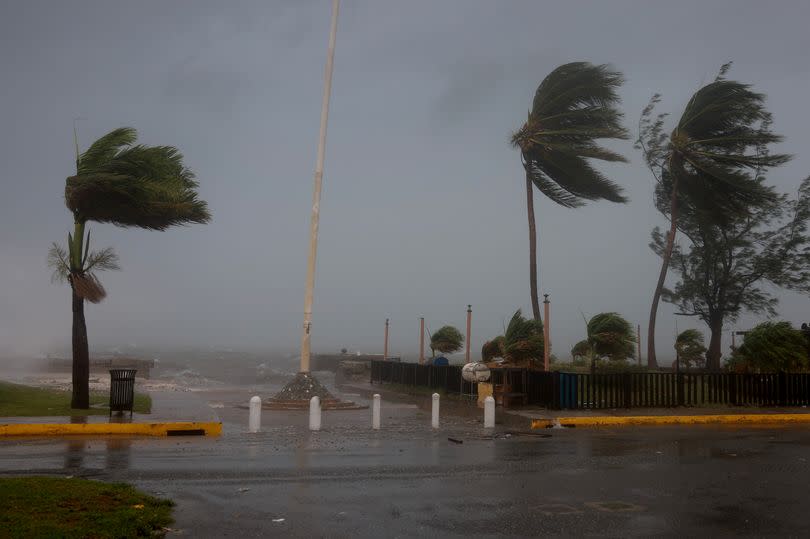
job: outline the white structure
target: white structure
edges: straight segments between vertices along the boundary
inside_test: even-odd
[[[431,424],[433,429],[439,429],[439,413],[440,397],[438,393],[433,393],[432,398],[432,415]]]
[[[319,431],[321,427],[321,413],[320,398],[317,396],[313,396],[310,401],[310,407],[309,426],[310,430],[315,431]]]
[[[249,408],[249,433],[255,433],[259,432],[261,423],[261,400],[259,396],[254,396],[250,399]]]
[[[488,396],[485,398],[484,409],[484,428],[494,428],[495,424],[495,400],[492,396]]]
[[[381,397],[378,393],[373,395],[372,416],[372,426],[374,430],[379,430],[381,422],[380,418],[381,408]]]
[[[465,381],[473,383],[480,382],[485,382],[489,380],[490,376],[490,371],[486,364],[478,362],[474,362],[465,364],[462,369],[462,377]]]

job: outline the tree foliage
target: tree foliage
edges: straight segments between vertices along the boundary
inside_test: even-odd
[[[504,353],[503,348],[504,336],[499,336],[489,341],[486,341],[482,347],[482,362],[489,362],[497,358],[502,358]]]
[[[753,91],[750,85],[724,79],[731,64],[725,64],[713,82],[702,87],[691,97],[672,132],[667,133],[665,126],[668,114],[654,112],[662,97],[656,93],[642,112],[636,148],[641,149],[646,163],[656,179],[656,206],[664,215],[671,216],[671,196],[674,188],[678,210],[702,214],[703,218],[721,223],[727,216],[747,212],[749,206],[772,198],[773,193],[762,185],[760,177],[769,168],[783,164],[791,158],[787,154],[771,154],[768,146],[783,139],[771,130],[772,117],[765,107],[765,95]]]
[[[589,357],[591,350],[591,346],[587,339],[578,342],[572,347],[571,352],[572,359],[576,360]]]
[[[704,344],[704,337],[703,333],[695,329],[688,329],[677,335],[674,347],[677,353],[678,359],[683,367],[688,368],[701,368],[705,366],[706,359],[705,354],[707,350]]]
[[[672,254],[672,267],[679,279],[672,289],[663,289],[662,300],[677,305],[682,312],[696,315],[708,325],[717,344],[710,357],[715,367],[719,366],[719,340],[724,322],[737,320],[741,313],[746,312],[775,316],[778,300],[771,291],[776,287],[810,293],[810,237],[807,232],[810,221],[810,177],[801,182],[796,199],[774,193],[766,202],[749,206],[747,213],[732,216],[722,224],[702,219],[700,214],[686,213],[681,217],[681,229],[688,240],[685,246],[675,245]],[[659,229],[654,229],[651,247],[657,254],[662,255],[666,243]]]
[[[575,62],[560,66],[550,73],[538,87],[526,122],[512,137],[513,146],[519,148],[525,172],[539,191],[556,203],[568,207],[580,207],[587,201],[604,199],[616,202],[627,202],[620,187],[594,168],[587,160],[592,159],[626,163],[626,158],[597,144],[597,139],[628,139],[628,133],[621,124],[622,115],[617,106],[620,101],[617,90],[624,81],[622,74],[605,65],[594,65],[584,62]]]
[[[544,359],[544,345],[543,322],[523,317],[520,308],[513,315],[505,330],[503,338],[503,357],[513,363],[535,362],[542,363]]]
[[[459,351],[464,343],[464,337],[458,329],[452,326],[446,325],[441,328],[431,335],[430,343],[430,347],[434,356],[437,350],[442,353],[449,354]]]
[[[595,315],[587,323],[587,341],[596,359],[608,359],[614,361],[621,361],[635,357],[635,350],[636,336],[631,324],[619,314],[614,312],[608,312]]]
[[[175,147],[135,145],[137,135],[135,129],[124,127],[112,131],[94,142],[78,159],[77,174],[66,179],[65,200],[76,221],[108,222],[119,226],[163,230],[172,226],[208,222],[210,218],[206,203],[198,199],[197,190],[198,184],[192,171],[184,166],[182,154]]]
[[[729,368],[740,371],[763,372],[793,372],[806,371],[808,367],[807,351],[805,338],[801,331],[793,328],[789,322],[781,321],[777,322],[766,322],[757,326],[747,333],[741,346],[735,351],[729,364]]]

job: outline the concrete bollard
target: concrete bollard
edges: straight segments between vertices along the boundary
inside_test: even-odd
[[[255,433],[259,432],[261,423],[261,400],[259,396],[254,396],[250,399],[249,410],[249,433]]]
[[[433,429],[439,429],[439,411],[440,397],[438,393],[433,393],[432,398],[432,417],[431,424]]]
[[[374,430],[380,430],[381,397],[379,394],[373,394],[372,417],[372,426]]]
[[[321,427],[321,413],[320,400],[318,396],[313,396],[310,401],[310,407],[309,426],[310,430],[315,431],[319,431]]]
[[[488,396],[485,398],[484,409],[484,428],[495,428],[495,401],[492,396]]]

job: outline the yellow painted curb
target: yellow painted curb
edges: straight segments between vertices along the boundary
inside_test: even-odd
[[[810,414],[733,414],[711,415],[669,416],[610,416],[588,417],[562,417],[550,419],[534,419],[531,423],[532,429],[538,429],[552,427],[556,425],[584,427],[615,426],[646,425],[703,424],[723,423],[728,424],[771,423],[797,423],[810,422]]]
[[[194,434],[203,434],[207,436],[220,436],[223,425],[219,422],[162,422],[160,423],[89,423],[39,424],[35,423],[19,424],[0,424],[0,436],[53,436],[76,435],[123,435],[160,436]]]

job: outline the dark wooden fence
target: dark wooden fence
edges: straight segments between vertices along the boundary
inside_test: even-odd
[[[557,409],[587,409],[729,405],[756,406],[810,406],[810,373],[775,373],[753,374],[718,373],[642,373],[586,374],[553,372],[549,373],[522,369],[492,369],[491,381],[496,384],[509,383],[511,393],[525,393],[527,403]],[[380,361],[371,361],[371,383],[393,383],[467,394],[477,394],[477,385],[462,381],[460,366],[436,366]]]

